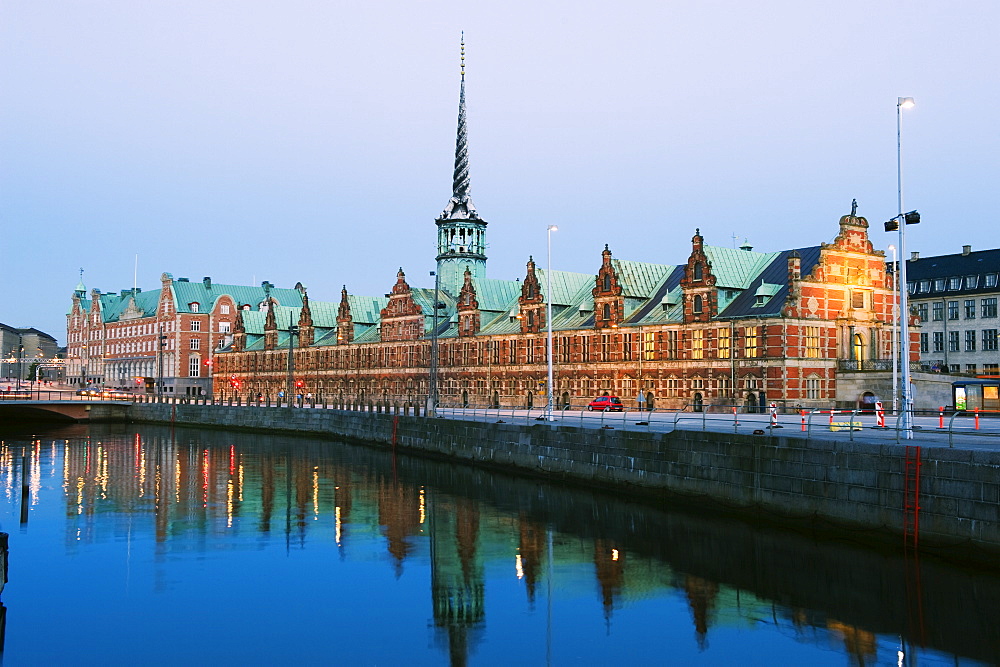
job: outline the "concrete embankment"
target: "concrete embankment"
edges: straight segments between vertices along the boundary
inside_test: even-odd
[[[832,523],[841,528],[864,531],[859,537],[903,542],[906,464],[905,447],[855,442],[811,441],[789,435],[752,435],[686,431],[666,433],[571,427],[541,422],[533,425],[477,422],[338,410],[232,407],[213,405],[135,404],[127,411],[133,421],[317,435],[421,452],[446,459],[523,471],[547,477],[618,489],[653,499],[680,497],[781,521]],[[976,547],[995,553],[1000,549],[1000,452],[923,447],[919,472],[919,538],[921,547],[945,548],[954,557],[975,559]],[[100,420],[102,415],[96,405],[91,418]]]

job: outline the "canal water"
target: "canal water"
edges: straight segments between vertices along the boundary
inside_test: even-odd
[[[125,664],[578,665],[924,665],[989,664],[1000,661],[1000,577],[852,543],[771,529],[691,508],[653,507],[602,492],[573,488],[332,441],[179,428],[92,425],[39,433],[4,432],[0,444],[0,530],[9,534],[8,580],[2,592],[3,660],[6,664]]]

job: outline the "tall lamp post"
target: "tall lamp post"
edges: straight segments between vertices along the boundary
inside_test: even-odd
[[[546,285],[546,312],[547,334],[547,404],[546,417],[547,421],[553,421],[554,394],[553,377],[553,344],[552,311],[551,272],[551,244],[552,232],[558,231],[558,227],[550,224],[547,228],[547,256]]]
[[[898,304],[894,298],[892,317],[891,342],[892,378],[892,413],[894,417],[897,413],[898,407],[898,340],[897,336],[898,318]],[[892,254],[892,269],[894,279],[898,282],[899,278],[897,262],[897,250],[895,244],[890,244],[888,247]]]
[[[294,337],[299,334],[299,327],[294,323],[292,314],[290,313],[288,350],[287,365],[286,394],[287,407],[292,408],[295,402],[294,369],[294,356],[295,342]]]
[[[897,97],[897,103],[897,215],[884,224],[886,231],[898,231],[899,269],[898,279],[900,322],[900,353],[902,404],[902,421],[901,425],[905,439],[913,439],[912,422],[912,400],[910,383],[908,290],[906,272],[905,225],[920,223],[920,214],[914,211],[904,213],[902,178],[901,141],[901,126],[902,110],[914,107],[913,97]]]
[[[425,411],[426,416],[436,416],[436,410],[438,402],[438,389],[437,385],[438,375],[438,316],[440,281],[439,282],[440,262],[438,262],[437,270],[429,273],[434,277],[434,297],[432,321],[432,331],[430,369],[427,404]]]

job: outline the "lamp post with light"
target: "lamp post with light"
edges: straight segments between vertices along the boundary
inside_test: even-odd
[[[553,348],[551,270],[551,244],[552,232],[558,231],[558,226],[550,224],[547,228],[547,256],[546,285],[546,312],[547,334],[547,404],[546,417],[547,421],[553,421],[554,394],[553,377]]]
[[[431,417],[435,416],[438,403],[438,368],[439,364],[438,351],[438,312],[440,292],[440,261],[437,261],[436,271],[429,272],[434,278],[434,300],[432,308],[431,354],[430,363],[430,372],[427,402],[425,410],[425,415]]]
[[[912,400],[910,382],[909,354],[910,350],[909,331],[908,290],[906,269],[905,225],[920,223],[920,215],[916,210],[904,213],[903,200],[901,147],[901,126],[902,110],[911,108],[915,105],[912,97],[897,97],[897,215],[885,223],[886,232],[898,231],[898,249],[900,258],[898,280],[900,321],[900,353],[902,404],[902,428],[905,439],[913,439],[912,420]]]
[[[898,304],[894,298],[893,303],[891,338],[892,381],[892,413],[894,417],[897,413],[898,407],[898,340],[897,336],[898,318]],[[896,246],[891,243],[888,247],[892,254],[892,265],[893,277],[898,281],[899,277],[898,272]]]

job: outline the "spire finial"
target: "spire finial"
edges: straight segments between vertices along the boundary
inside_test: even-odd
[[[465,85],[464,77],[465,73],[464,30],[461,39],[461,81],[457,135],[455,161],[453,176],[453,197],[463,203],[469,196],[469,173],[466,118]]]

